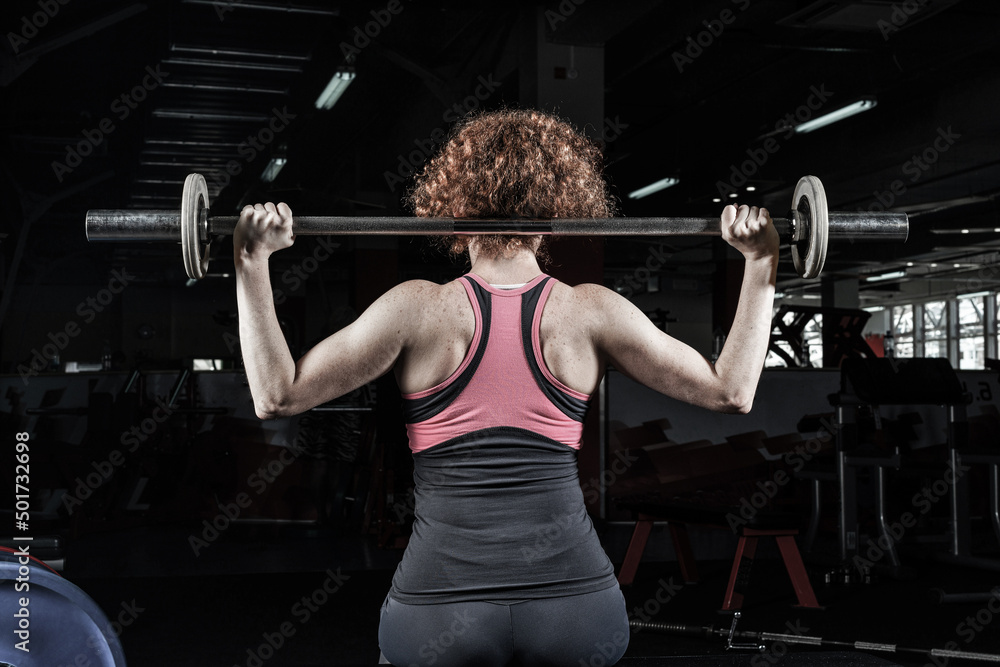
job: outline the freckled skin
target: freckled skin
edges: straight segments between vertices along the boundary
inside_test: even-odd
[[[296,362],[292,359],[275,314],[268,269],[268,255],[294,243],[291,227],[292,213],[285,203],[246,206],[234,233],[240,337],[247,375],[258,416],[265,419],[296,414],[347,393],[392,370],[403,394],[426,390],[446,380],[460,365],[474,336],[475,318],[464,288],[455,281],[442,285],[420,280],[407,281],[388,291],[349,326],[325,339]],[[722,213],[723,238],[745,256],[746,264],[737,313],[727,342],[714,366],[692,348],[656,328],[644,314],[619,294],[598,285],[554,285],[542,315],[539,331],[544,361],[554,376],[569,388],[592,395],[609,363],[628,376],[664,394],[717,411],[749,412],[766,354],[777,265],[778,237],[765,208],[727,206]],[[504,256],[481,256],[475,239],[469,246],[471,271],[493,284],[527,283],[542,272],[534,255],[540,236],[532,244]]]

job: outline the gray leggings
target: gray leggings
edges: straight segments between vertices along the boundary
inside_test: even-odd
[[[613,665],[624,655],[629,639],[629,628],[625,602],[619,587],[615,586],[598,592],[564,597],[528,600],[511,603],[470,602],[418,605],[403,604],[387,596],[382,608],[379,628],[380,664],[390,664],[396,667],[455,667],[469,665],[480,667],[503,667],[515,665],[522,667],[604,667]]]

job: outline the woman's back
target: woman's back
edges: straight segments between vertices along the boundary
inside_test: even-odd
[[[472,342],[475,330],[475,313],[464,289],[456,282],[439,285],[423,281],[412,281],[400,287],[406,290],[407,298],[419,303],[418,318],[411,318],[405,325],[411,328],[412,344],[400,357],[395,368],[397,381],[402,393],[416,393],[433,387],[450,377],[461,364]],[[556,281],[542,310],[540,325],[540,344],[545,365],[555,378],[573,390],[588,395],[594,392],[603,374],[603,367],[586,324],[595,318],[593,300],[587,296],[596,286],[571,287]]]
[[[415,516],[413,535],[393,581],[392,597],[404,603],[457,602],[472,600],[507,601],[588,593],[615,586],[613,567],[603,551],[584,506],[576,462],[589,395],[566,386],[549,371],[540,346],[541,322],[559,282],[541,274],[522,286],[495,287],[473,273],[456,280],[475,327],[464,354],[446,378],[429,388],[402,394],[410,446],[414,454]],[[435,362],[418,346],[413,355],[418,365]],[[462,319],[461,307],[444,309]]]

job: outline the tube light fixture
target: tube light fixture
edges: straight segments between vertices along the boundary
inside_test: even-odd
[[[802,123],[794,127],[794,132],[798,134],[804,134],[818,129],[847,118],[856,114],[872,109],[877,105],[877,101],[873,98],[865,98],[817,118]]]
[[[866,282],[875,282],[888,280],[905,277],[907,273],[903,270],[898,270],[877,275],[869,276],[865,278]]]
[[[330,110],[339,99],[356,76],[355,70],[350,67],[339,67],[323,91],[316,100],[315,106],[317,109]]]
[[[643,187],[633,191],[628,194],[628,198],[633,199],[639,199],[659,191],[678,184],[679,178],[667,177]]]

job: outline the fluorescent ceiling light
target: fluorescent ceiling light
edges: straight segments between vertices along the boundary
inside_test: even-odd
[[[628,198],[633,199],[638,199],[675,185],[679,183],[679,179],[670,177],[667,177],[644,187],[631,192],[628,194]]]
[[[869,98],[858,101],[827,114],[798,125],[794,127],[795,133],[802,134],[807,133],[826,126],[867,110],[874,108],[878,104],[874,98]]]
[[[273,157],[270,161],[261,175],[261,181],[268,183],[273,182],[276,177],[288,160],[283,157]]]
[[[865,278],[866,282],[874,282],[888,280],[905,277],[906,273],[904,270],[898,270],[878,275],[870,276]]]
[[[885,310],[886,309],[882,306],[876,306],[872,307],[869,307],[863,308],[863,310],[872,313],[881,312]]]
[[[958,295],[958,299],[964,299],[980,297],[991,295],[991,291],[980,291],[978,292],[970,293],[966,294],[962,294]]]
[[[331,109],[354,79],[356,74],[353,68],[343,67],[336,71],[324,90],[317,99],[315,103],[315,108],[327,110]]]

